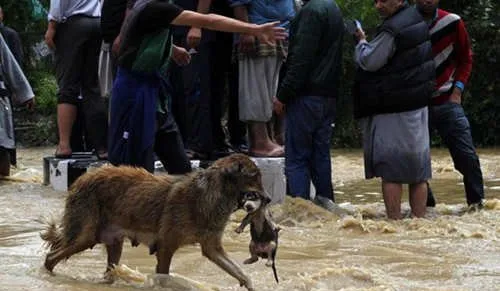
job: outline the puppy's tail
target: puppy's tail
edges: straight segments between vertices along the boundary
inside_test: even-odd
[[[50,250],[58,249],[61,245],[63,241],[63,235],[60,228],[59,228],[54,220],[54,219],[43,221],[39,221],[45,224],[46,226],[45,230],[40,233],[40,236],[45,242],[46,247],[52,249]]]
[[[272,268],[274,276],[275,279],[278,284],[279,282],[279,281],[276,268],[275,261],[277,251],[278,247],[278,233],[281,229],[279,227],[275,229],[276,234],[275,239],[275,247],[273,251],[272,252]]]

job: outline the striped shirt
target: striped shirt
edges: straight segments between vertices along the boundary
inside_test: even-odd
[[[100,17],[101,13],[101,5],[100,0],[50,0],[50,7],[48,17],[49,22],[52,20],[58,22],[65,22],[67,18],[76,15],[85,15],[91,17]]]
[[[436,17],[430,25],[430,31],[433,50],[433,54],[436,67],[436,91],[433,96],[433,105],[441,104],[447,101],[455,87],[462,89],[467,83],[470,76],[473,61],[472,58],[473,55],[469,38],[464,22],[459,16],[440,9],[438,9]]]

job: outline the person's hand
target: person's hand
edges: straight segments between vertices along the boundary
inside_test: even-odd
[[[355,38],[356,38],[357,42],[359,42],[363,40],[366,40],[366,36],[364,31],[358,28],[354,34]]]
[[[35,106],[35,98],[33,97],[34,98],[30,99],[23,104],[29,111],[33,111]]]
[[[273,97],[273,108],[275,112],[278,116],[281,116],[283,114],[285,109],[285,105],[275,97]]]
[[[113,42],[112,46],[111,51],[113,55],[113,56],[117,57],[118,56],[121,43],[121,32],[115,39]]]
[[[255,51],[255,37],[252,35],[245,34],[241,34],[240,36],[239,43],[239,52],[244,53],[251,53]]]
[[[282,40],[284,39],[289,35],[285,32],[285,28],[277,26],[279,25],[279,21],[275,21],[277,22],[271,22],[260,25],[257,26],[257,36],[261,42],[271,45],[274,45],[276,40]]]
[[[174,44],[172,52],[172,59],[180,66],[184,66],[190,63],[191,59],[191,56],[187,50],[181,47],[175,46]]]
[[[460,89],[455,87],[450,97],[450,102],[457,103],[457,104],[461,104],[461,100],[462,92]]]
[[[45,34],[45,42],[49,48],[53,50],[54,49],[56,48],[54,40],[56,32],[56,28],[49,25]]]
[[[188,47],[191,48],[197,48],[200,43],[202,35],[202,30],[199,28],[193,27],[192,26],[187,35],[187,39],[186,39]]]

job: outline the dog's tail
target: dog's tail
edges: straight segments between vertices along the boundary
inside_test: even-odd
[[[63,242],[63,235],[60,228],[57,225],[54,219],[49,219],[51,220],[41,221],[40,222],[45,224],[46,225],[46,229],[40,233],[40,237],[45,241],[46,245],[46,247],[51,249],[52,250],[60,248],[60,247]]]

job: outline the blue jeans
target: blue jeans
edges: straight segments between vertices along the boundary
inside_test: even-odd
[[[466,194],[467,204],[479,203],[484,197],[483,179],[479,159],[474,147],[469,122],[464,112],[463,107],[458,103],[448,102],[441,105],[433,106],[429,107],[430,114],[429,121],[431,128],[435,128],[448,148],[454,163],[455,169],[459,171],[463,176],[464,185]]]
[[[330,143],[333,129],[332,126],[335,116],[335,99],[318,96],[300,96],[287,103],[286,112],[285,164],[285,173],[288,183],[288,194],[294,197],[300,197],[306,199],[310,199],[310,183],[312,182],[316,190],[316,195],[325,197],[334,200],[333,189],[331,175]]]

